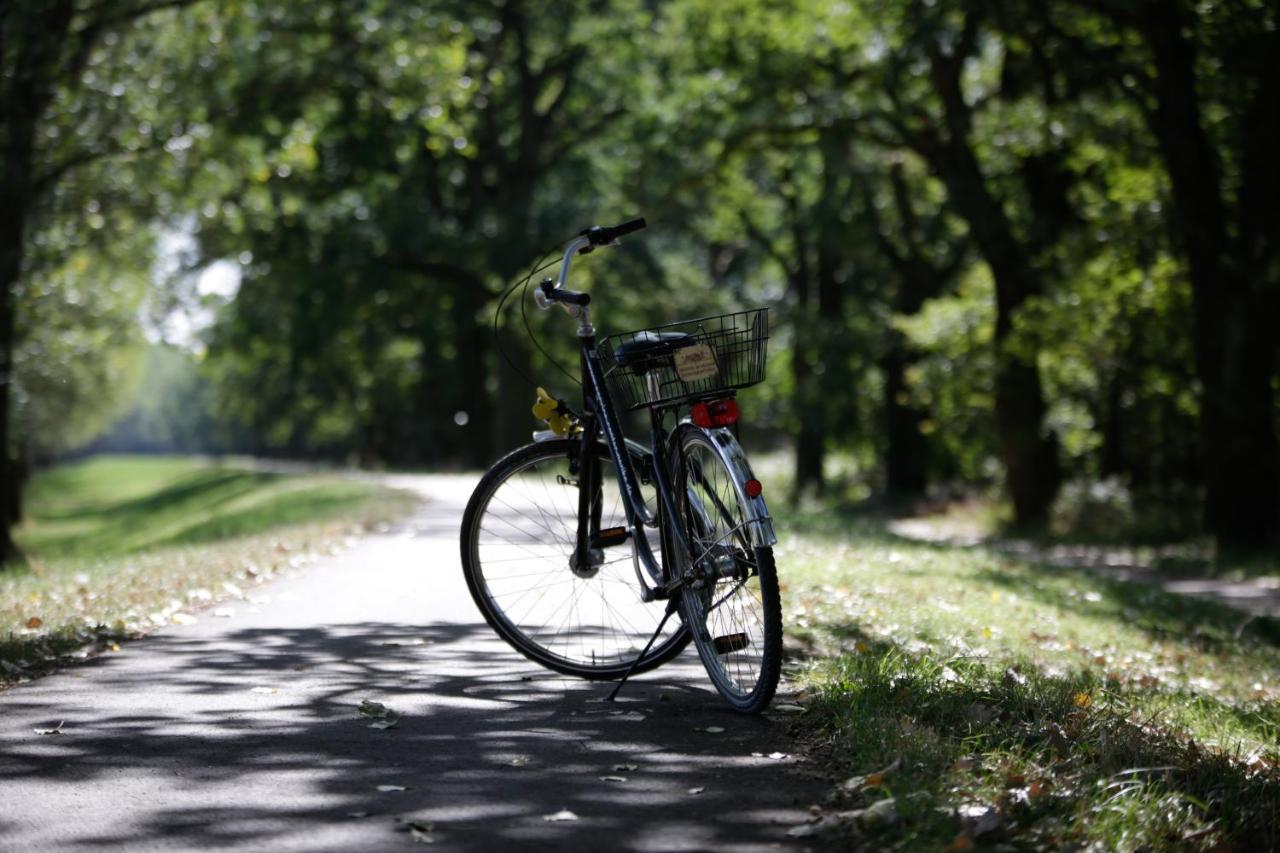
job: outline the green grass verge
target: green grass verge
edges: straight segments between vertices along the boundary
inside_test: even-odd
[[[1078,570],[1048,566],[987,549],[919,544],[894,537],[872,523],[816,512],[784,532],[779,558],[788,631],[800,662],[793,674],[810,697],[803,727],[818,756],[844,784],[833,789],[830,810],[817,829],[858,844],[888,849],[1044,848],[1137,849],[1276,849],[1280,844],[1280,653],[1273,623],[1250,621],[1233,609]]]
[[[118,647],[119,642],[162,625],[195,619],[194,611],[223,598],[250,596],[252,587],[350,541],[349,536],[407,513],[417,500],[403,492],[328,475],[283,475],[188,458],[105,456],[63,466],[37,476],[28,492],[27,519],[15,533],[30,562],[0,570],[0,685],[26,679],[64,663]]]

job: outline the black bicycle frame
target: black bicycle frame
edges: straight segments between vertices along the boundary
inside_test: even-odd
[[[577,476],[579,483],[579,521],[575,557],[576,565],[591,565],[597,561],[593,557],[594,543],[599,540],[602,497],[602,477],[599,458],[592,451],[598,435],[602,435],[616,471],[626,518],[636,540],[636,553],[645,570],[658,586],[651,588],[641,579],[645,601],[667,597],[684,581],[657,563],[644,527],[665,520],[658,526],[662,532],[664,549],[686,549],[686,541],[676,508],[669,476],[666,433],[662,425],[662,411],[651,410],[652,440],[652,477],[659,496],[657,516],[649,511],[640,490],[640,483],[603,375],[593,336],[581,337],[580,357],[584,410]]]

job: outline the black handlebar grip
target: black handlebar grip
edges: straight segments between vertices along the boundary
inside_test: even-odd
[[[615,238],[646,228],[646,221],[643,217],[639,217],[612,227],[610,230]]]
[[[614,226],[604,227],[596,226],[584,230],[580,233],[589,239],[592,246],[598,246],[610,244],[619,237],[646,228],[646,220],[641,217]]]

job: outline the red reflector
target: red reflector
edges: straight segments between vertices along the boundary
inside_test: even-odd
[[[729,398],[707,402],[699,402],[692,405],[690,412],[693,422],[697,425],[705,428],[729,426],[739,421],[740,411],[735,399]]]
[[[748,497],[753,498],[758,497],[762,492],[762,485],[757,479],[750,479],[744,484],[745,491]]]

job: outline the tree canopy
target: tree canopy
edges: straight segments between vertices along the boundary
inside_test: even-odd
[[[1020,526],[1043,527],[1064,483],[1111,482],[1170,521],[1167,535],[1211,532],[1225,548],[1273,544],[1280,517],[1277,381],[1280,167],[1272,153],[1280,119],[1280,5],[1272,0],[861,2],[854,0],[579,0],[392,3],[387,0],[326,0],[300,5],[231,0],[102,2],[10,2],[0,14],[0,259],[4,477],[100,434],[146,363],[190,400],[181,446],[395,465],[479,466],[527,436],[529,390],[496,347],[488,326],[504,287],[579,227],[646,214],[651,231],[578,272],[598,297],[601,326],[614,331],[761,303],[775,308],[770,380],[747,401],[750,439],[794,449],[794,493],[909,502],[942,488],[1001,487]],[[143,359],[139,317],[191,299],[190,281],[213,262],[234,264],[241,283],[197,340]],[[507,313],[503,344],[518,365],[568,394],[573,387],[529,341],[517,306]],[[179,233],[195,241],[183,279],[156,273],[160,235]],[[570,358],[567,331],[541,315],[528,320],[551,357]],[[135,434],[159,435],[155,401],[132,413]]]

